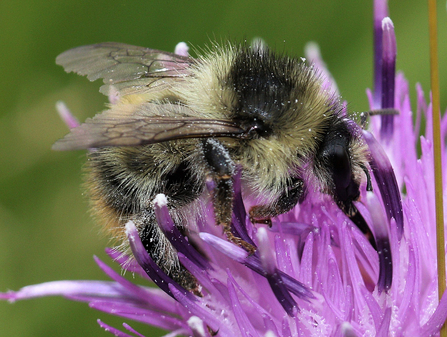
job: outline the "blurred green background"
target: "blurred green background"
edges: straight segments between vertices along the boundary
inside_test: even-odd
[[[50,150],[52,143],[68,131],[59,119],[54,107],[57,100],[63,100],[81,121],[103,108],[106,98],[98,92],[100,82],[91,83],[86,79],[73,74],[66,74],[54,61],[58,54],[72,47],[99,42],[114,41],[172,51],[177,42],[182,40],[201,48],[212,39],[250,40],[254,37],[262,37],[271,46],[292,55],[301,56],[305,42],[318,41],[325,60],[351,110],[359,111],[368,109],[365,90],[372,82],[372,1],[344,0],[255,1],[233,0],[209,1],[137,1],[115,0],[83,1],[7,0],[0,2],[0,230],[0,291],[16,290],[25,285],[60,279],[106,279],[91,258],[95,254],[106,260],[104,249],[108,243],[88,215],[87,201],[83,195],[81,169],[86,157],[82,151],[58,153]],[[88,308],[87,304],[68,301],[62,298],[45,298],[14,303],[0,302],[0,336],[108,336],[96,324],[97,317],[118,328],[124,320]],[[405,71],[414,98],[414,83],[421,82],[426,91],[429,85],[427,1],[407,1],[390,2],[390,13],[395,25],[398,45],[398,69]],[[447,85],[447,64],[444,60],[447,51],[445,2],[439,2],[439,28],[441,93],[445,93]],[[126,321],[148,336],[162,334],[132,322]],[[441,102],[443,111],[447,104],[445,94]]]

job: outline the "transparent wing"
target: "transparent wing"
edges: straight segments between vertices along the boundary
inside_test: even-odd
[[[134,146],[150,144],[177,139],[215,137],[240,137],[246,132],[231,121],[203,119],[195,117],[190,117],[191,113],[187,107],[169,104],[161,105],[150,103],[146,103],[143,107],[131,114],[109,110],[97,115],[93,118],[87,119],[85,123],[74,129],[66,136],[55,143],[52,148],[56,150],[72,150],[114,146]],[[150,110],[150,115],[146,112]]]
[[[56,58],[56,63],[64,67],[67,72],[75,72],[81,75],[86,75],[89,80],[92,81],[102,78],[105,84],[100,90],[104,94],[108,95],[110,84],[119,90],[122,95],[147,91],[153,88],[155,90],[165,88],[167,83],[172,83],[173,80],[180,80],[186,76],[190,75],[189,67],[194,61],[194,59],[172,53],[147,48],[112,42],[91,45],[78,47],[64,52]]]

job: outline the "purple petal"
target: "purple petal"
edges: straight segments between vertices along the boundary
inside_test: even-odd
[[[272,225],[269,229],[269,231],[275,232],[279,232],[282,234],[291,234],[297,236],[304,235],[308,236],[306,235],[311,231],[315,229],[315,227],[311,225],[306,223],[290,222],[284,222],[274,221],[273,220]]]
[[[388,9],[387,0],[374,0],[374,97],[373,102],[372,109],[381,109],[382,79],[382,49],[383,39],[382,20],[388,16]]]
[[[245,298],[253,307],[257,315],[252,315],[250,316],[254,318],[253,319],[257,316],[262,316],[264,321],[264,324],[266,319],[270,321],[272,321],[272,314],[275,312],[269,308],[265,309],[262,305],[259,304],[257,300],[253,299],[236,281],[233,276],[230,270],[227,270],[228,279]],[[229,297],[228,295],[227,293],[227,297]]]
[[[309,301],[310,299],[314,299],[315,297],[311,290],[302,283],[298,281],[289,275],[282,272],[283,271],[278,271],[278,274],[281,275],[282,280],[289,291],[291,292],[300,298],[304,300]]]
[[[188,50],[189,52],[189,46],[184,42],[180,42],[176,45],[174,53],[178,55],[188,57],[189,55]]]
[[[279,302],[282,306],[288,315],[292,317],[296,316],[299,311],[298,305],[292,297],[287,288],[281,276],[277,271],[275,273],[267,275],[267,279],[272,290]]]
[[[417,98],[416,119],[414,125],[414,129],[413,133],[414,135],[418,135],[420,134],[421,122],[423,113],[425,115],[428,108],[427,104],[425,100],[424,92],[421,85],[418,82],[416,85]],[[416,146],[416,144],[413,145]]]
[[[348,322],[343,322],[341,326],[341,329],[342,337],[356,337],[358,336],[355,331],[351,324]]]
[[[341,299],[341,295],[344,293],[343,289],[343,285],[339,271],[339,267],[336,262],[332,257],[328,262],[328,277],[326,279],[322,279],[322,287],[321,292],[324,298],[325,303],[335,316],[339,320],[344,320],[345,313],[343,311],[343,305],[336,305],[340,303],[334,302],[338,299]]]
[[[394,172],[394,171],[388,158],[380,145],[371,133],[364,130],[363,133],[365,139],[368,145],[371,155],[370,165],[378,186],[381,195],[388,219],[394,218],[396,222],[397,228],[398,240],[401,240],[403,233],[403,214],[402,201],[400,193]]]
[[[274,250],[276,253],[276,257],[277,265],[285,273],[294,275],[296,270],[298,270],[298,255],[296,249],[296,244],[294,240],[289,240],[283,236],[279,235],[275,235],[275,243]],[[295,270],[295,266],[297,267]]]
[[[276,261],[273,252],[272,247],[269,241],[265,227],[260,227],[257,233],[258,244],[258,248],[257,252],[259,252],[259,257],[263,268],[267,274],[273,274],[276,268]]]
[[[414,251],[411,246],[409,249],[408,272],[406,279],[405,290],[404,288],[403,295],[401,304],[399,307],[398,317],[398,321],[403,322],[405,321],[407,315],[409,310],[413,310],[410,307],[413,297],[418,294],[417,290],[415,286],[417,281],[416,276],[416,264]]]
[[[131,332],[140,337],[145,337],[145,336],[141,334],[134,329],[129,325],[127,323],[123,323],[123,327],[127,330]]]
[[[112,279],[118,283],[136,298],[145,299],[149,295],[144,288],[140,287],[137,285],[126,279],[117,273],[110,267],[103,262],[98,258],[94,255],[94,260],[103,271],[107,275]]]
[[[164,337],[176,337],[186,335],[188,335],[188,333],[191,333],[190,329],[187,330],[183,329],[177,329],[179,330],[175,330],[163,336]],[[197,337],[195,336],[194,336],[192,337]]]
[[[11,302],[18,300],[28,299],[46,296],[65,296],[82,295],[93,296],[96,298],[104,297],[117,298],[121,298],[125,296],[129,296],[128,292],[120,285],[114,282],[102,281],[53,281],[24,287],[15,292],[0,293],[0,298],[9,300]]]
[[[383,314],[383,318],[379,329],[377,332],[376,336],[379,337],[387,337],[389,336],[389,332],[391,317],[391,307],[390,309],[389,307],[385,309],[385,313]]]
[[[211,234],[202,232],[198,234],[200,238],[207,243],[212,247],[218,250],[227,256],[240,263],[244,263],[248,255],[248,252],[234,244],[226,240],[217,237]]]
[[[349,308],[353,308],[354,306],[354,291],[352,290],[352,286],[348,285],[345,287],[346,301],[346,307]],[[350,321],[353,319],[354,311],[350,310],[349,309],[346,313],[346,315],[345,320]]]
[[[164,291],[171,296],[173,296],[170,290],[169,284],[170,284],[192,300],[194,300],[194,296],[189,292],[182,288],[179,284],[174,281],[163,272],[152,259],[146,251],[144,246],[142,243],[135,225],[131,220],[125,226],[127,235],[131,249],[135,258],[140,265],[146,272],[151,279]]]
[[[173,295],[176,300],[184,307],[188,309],[191,314],[197,316],[203,321],[214,331],[218,331],[224,336],[230,336],[235,333],[230,330],[230,326],[227,326],[220,316],[213,312],[212,313],[210,308],[200,301],[195,301],[191,299],[191,296],[187,296],[184,292],[177,290],[179,289],[172,284],[169,284],[169,288]]]
[[[389,17],[385,17],[382,22],[383,38],[382,85],[382,92],[381,109],[394,108],[395,96],[395,74],[396,52],[396,42],[393,23]],[[381,116],[381,128],[380,133],[382,139],[389,141],[393,135],[394,123],[394,115],[387,115],[385,114]]]
[[[335,81],[328,69],[321,55],[319,45],[314,42],[310,42],[305,45],[305,56],[309,63],[315,65],[321,75],[323,79],[323,83],[322,86],[324,89],[328,89],[332,91],[338,95],[339,91]]]
[[[254,271],[263,276],[267,276],[267,272],[263,269],[262,264],[259,258],[253,255],[249,256],[247,252],[241,248],[225,240],[216,237],[207,233],[200,233],[199,236],[212,247],[218,250],[227,256],[238,262],[243,264]],[[277,271],[282,278],[283,281],[288,290],[302,299],[308,300],[315,297],[310,290],[304,285],[290,276],[280,271]]]
[[[203,269],[208,269],[210,268],[209,264],[206,260],[185,238],[178,229],[174,223],[169,213],[167,206],[167,199],[162,193],[156,196],[153,202],[157,222],[165,235],[177,251],[183,254],[191,261]]]
[[[220,292],[216,287],[214,281],[208,272],[210,270],[203,270],[186,258],[183,254],[179,253],[178,255],[180,261],[185,268],[194,275],[201,287],[203,287],[202,292],[205,296],[208,292],[208,294],[212,294],[217,302],[225,303],[226,299],[222,297]]]
[[[353,237],[359,252],[358,258],[362,266],[367,270],[369,275],[375,280],[379,272],[378,266],[371,258],[371,256],[375,256],[378,250],[374,249],[365,235],[359,231],[353,231]],[[355,204],[357,208],[368,225],[371,229],[374,234],[375,232],[375,226],[372,218],[370,213],[371,209],[368,204],[368,209],[362,202],[356,202]],[[373,194],[373,192],[367,192],[367,199],[369,194]],[[383,208],[380,208],[380,211],[383,215]],[[385,218],[385,224],[387,224],[387,220]],[[382,227],[384,225],[381,223]],[[374,210],[377,211],[377,209]]]
[[[289,321],[284,318],[282,324],[282,332],[283,336],[293,336],[291,331],[290,328]]]
[[[363,297],[364,298],[372,317],[376,331],[378,331],[381,323],[382,313],[382,311],[378,303],[371,293],[364,287],[363,286],[360,290],[360,291]]]
[[[116,262],[119,263],[122,268],[126,271],[133,273],[135,273],[141,276],[146,279],[150,280],[150,279],[147,274],[141,267],[134,258],[131,257],[124,254],[118,250],[113,248],[106,248],[105,250],[106,254]]]
[[[300,279],[302,280],[303,284],[309,287],[312,287],[313,272],[313,268],[314,234],[313,232],[310,232],[306,240],[303,251],[302,255],[301,260]]]
[[[388,222],[383,213],[382,208],[378,199],[372,192],[367,192],[367,204],[372,218],[373,230],[375,239],[377,246],[377,252],[379,256],[379,278],[377,283],[379,295],[383,290],[387,291],[391,288],[393,272],[393,268],[390,243],[387,228]]]
[[[257,233],[259,257],[263,268],[266,273],[266,277],[273,292],[280,303],[289,316],[295,316],[298,311],[298,308],[296,303],[291,296],[281,277],[277,272],[275,256],[274,256],[272,247],[269,241],[266,229],[262,226]]]
[[[232,218],[232,228],[235,232],[236,236],[240,237],[246,242],[254,246],[255,245],[248,231],[252,229],[251,226],[251,222],[247,221],[247,217],[243,199],[242,200],[241,185],[241,171],[239,170],[237,174],[234,178],[234,187],[233,211]]]
[[[447,319],[447,292],[445,291],[438,306],[437,306],[435,311],[428,321],[421,329],[419,336],[431,336],[439,331]]]
[[[340,243],[343,256],[347,269],[350,279],[351,277],[352,289],[354,294],[354,298],[357,303],[355,303],[361,307],[366,305],[360,290],[365,288],[364,280],[358,266],[352,241],[352,229],[345,224],[344,223],[341,231],[340,229]]]
[[[117,303],[109,301],[94,301],[89,304],[91,308],[105,312],[114,315],[123,317],[147,324],[147,325],[151,325],[168,330],[175,330],[180,328],[184,329],[188,327],[185,321],[180,318],[170,316],[170,314],[165,312],[159,312],[136,306],[129,305],[128,303]],[[175,306],[172,306],[171,312],[174,310]]]
[[[144,308],[146,313],[143,316],[148,312],[163,313],[161,312],[167,313],[172,312],[176,305],[175,300],[167,296],[165,292],[155,288],[145,288],[147,292],[146,298],[139,298],[128,295],[126,295],[123,290],[123,295],[119,296],[107,296],[99,293],[95,294],[77,293],[65,295],[64,296],[72,300],[86,302],[92,305],[103,303],[107,303],[105,306],[106,308],[115,306],[122,307]]]
[[[60,101],[59,100],[56,104],[57,113],[58,112],[60,117],[63,121],[68,127],[70,129],[76,128],[80,125],[79,121],[74,116],[65,104],[64,102]]]
[[[242,308],[241,304],[238,298],[233,284],[232,283],[230,278],[228,278],[227,285],[229,295],[232,307],[233,312],[235,316],[235,319],[238,325],[241,336],[250,337],[254,337],[258,335],[246,314]]]
[[[264,315],[263,315],[265,331],[269,331],[274,335],[267,335],[266,333],[265,337],[274,337],[279,336],[278,330],[272,319],[270,315],[266,314]]]
[[[104,323],[100,320],[98,319],[97,321],[100,327],[104,329],[104,330],[113,334],[118,337],[134,337],[119,330]]]
[[[204,323],[201,319],[196,316],[192,316],[187,320],[188,324],[192,331],[192,337],[202,337],[209,336],[205,329]]]

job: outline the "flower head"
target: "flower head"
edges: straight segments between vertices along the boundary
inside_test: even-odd
[[[166,198],[160,194],[153,203],[158,225],[178,252],[179,260],[197,280],[200,287],[197,293],[186,291],[162,271],[146,252],[133,222],[127,222],[126,231],[133,257],[125,255],[113,249],[107,249],[108,255],[129,271],[141,276],[145,283],[155,283],[159,289],[133,283],[117,273],[95,256],[96,263],[113,280],[108,282],[92,281],[58,281],[25,287],[18,291],[0,294],[0,298],[12,301],[42,296],[61,295],[73,300],[88,302],[92,308],[172,331],[167,335],[222,336],[369,336],[407,335],[425,336],[437,333],[447,316],[447,296],[438,304],[437,289],[432,135],[429,126],[419,139],[419,121],[425,116],[428,126],[432,122],[431,105],[426,103],[421,87],[417,87],[416,127],[410,105],[408,84],[402,74],[394,75],[396,48],[392,22],[387,16],[386,2],[376,0],[375,4],[376,58],[374,94],[369,92],[371,111],[399,111],[398,115],[371,116],[369,131],[363,131],[356,125],[352,124],[353,132],[361,132],[371,152],[372,192],[363,187],[360,201],[355,205],[375,237],[376,250],[366,237],[328,196],[312,190],[302,203],[291,211],[273,219],[271,227],[253,226],[245,210],[250,197],[242,196],[239,177],[234,180],[235,197],[232,222],[234,234],[258,248],[253,255],[222,237],[221,228],[215,226],[211,205],[204,205],[204,215],[198,220],[192,243],[179,231],[170,217]],[[144,336],[125,323],[125,333],[98,320],[99,325],[117,336]],[[77,126],[66,108],[60,105],[64,118],[70,126]],[[320,66],[325,67],[313,45],[308,50]],[[333,82],[328,71],[324,68],[325,86]],[[187,56],[187,46],[179,45],[175,51]],[[447,134],[447,117],[442,122],[442,138]],[[419,157],[416,149],[419,143],[422,151]]]

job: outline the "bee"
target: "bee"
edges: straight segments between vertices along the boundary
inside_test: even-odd
[[[367,189],[372,189],[368,168],[368,148],[351,126],[352,121],[345,114],[340,98],[325,87],[317,69],[302,60],[278,54],[266,47],[239,45],[214,46],[197,58],[119,43],[101,43],[68,50],[57,57],[56,62],[67,71],[85,75],[92,81],[102,78],[105,84],[99,90],[106,95],[112,90],[119,92],[119,100],[105,111],[86,121],[53,145],[54,150],[95,149],[88,153],[87,182],[94,210],[113,236],[125,242],[124,224],[130,220],[135,223],[147,252],[161,269],[189,291],[197,288],[197,281],[179,262],[176,252],[158,226],[151,202],[157,194],[165,194],[169,201],[169,211],[177,226],[186,232],[186,216],[205,192],[208,179],[213,181],[212,200],[216,223],[221,225],[228,240],[254,253],[255,247],[233,234],[231,228],[235,175],[240,172],[243,191],[260,202],[249,209],[252,222],[269,222],[271,218],[287,212],[304,200],[311,186],[331,196],[338,206],[351,218],[359,217],[353,202],[359,199],[361,182],[367,179]]]

